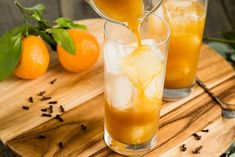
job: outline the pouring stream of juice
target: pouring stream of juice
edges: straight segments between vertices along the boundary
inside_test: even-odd
[[[142,0],[94,0],[94,2],[97,8],[102,11],[103,14],[108,17],[117,21],[123,22],[127,22],[128,26],[135,35],[137,39],[138,45],[139,46],[141,46],[141,39],[138,26],[139,28],[140,22],[137,20],[143,16],[144,12],[144,6]]]

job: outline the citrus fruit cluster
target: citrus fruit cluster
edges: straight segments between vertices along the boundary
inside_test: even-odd
[[[80,72],[88,69],[92,67],[96,62],[99,56],[99,45],[96,39],[93,35],[86,31],[74,29],[67,30],[72,38],[75,45],[76,50],[76,54],[72,55],[63,48],[57,44],[57,50],[58,58],[63,67],[67,70],[71,72]],[[22,43],[22,48],[21,57],[19,62],[14,72],[14,74],[20,78],[27,79],[34,79],[44,74],[47,70],[49,63],[50,58],[49,57],[49,52],[47,47],[41,36],[30,35],[23,38]]]
[[[16,1],[16,4],[24,16],[24,25],[14,29],[4,34],[0,39],[0,80],[4,80],[13,73],[18,77],[24,79],[34,79],[44,74],[48,68],[50,60],[48,45],[57,52],[57,55],[60,62],[65,69],[71,72],[79,72],[84,71],[90,68],[95,64],[99,57],[100,52],[99,43],[93,35],[86,30],[86,26],[78,24],[67,18],[58,18],[52,23],[42,17],[42,12],[45,7],[41,4],[28,8],[23,6]],[[33,25],[35,22],[30,23],[30,21],[36,21],[37,26]]]

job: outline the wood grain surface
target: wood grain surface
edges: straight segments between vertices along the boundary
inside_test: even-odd
[[[53,60],[48,72],[44,76],[32,81],[26,81],[18,79],[14,77],[0,83],[0,92],[4,93],[0,99],[0,139],[12,150],[19,155],[24,156],[71,156],[118,156],[106,146],[103,140],[103,108],[104,102],[103,93],[104,89],[103,74],[103,62],[102,55],[96,66],[89,71],[78,74],[68,73],[55,60],[55,54],[52,54],[52,60]],[[160,127],[158,134],[158,143],[157,148],[145,156],[158,156],[165,153],[173,153],[172,155],[179,152],[179,146],[182,142],[193,143],[191,135],[195,132],[199,131],[206,126],[214,128],[214,134],[218,134],[219,138],[214,138],[212,142],[217,142],[227,136],[221,136],[231,131],[235,131],[235,120],[224,120],[217,122],[221,117],[221,108],[197,85],[190,96],[175,102],[164,102],[161,112]],[[235,101],[233,90],[235,86],[234,80],[235,73],[231,66],[219,55],[203,44],[201,52],[198,77],[204,81],[209,88],[213,89],[214,93],[230,103]],[[36,94],[43,90],[47,90],[45,96],[51,96],[53,100],[58,101],[56,109],[53,115],[60,114],[57,106],[63,105],[66,111],[62,116],[65,122],[62,123],[52,117],[40,117],[41,112],[40,109],[48,106],[48,101],[42,102]],[[102,49],[103,35],[103,21],[99,19],[85,20],[79,22],[88,25],[89,29],[98,39]],[[209,148],[214,148],[210,142],[204,142],[208,145],[207,154],[213,151],[216,154],[220,154],[234,141],[234,134],[230,133],[229,139],[219,142],[217,151]],[[27,99],[30,95],[35,99],[33,104],[29,103]],[[28,111],[22,109],[22,105],[29,105],[30,107]],[[64,147],[59,149],[58,143],[63,141]],[[210,131],[205,139],[209,140],[212,136]],[[57,81],[52,85],[49,82],[57,77]],[[39,134],[45,136],[45,139],[38,139]],[[221,129],[219,126],[223,127],[227,129],[220,133]],[[81,127],[82,124],[86,126],[86,129]]]
[[[213,157],[220,156],[225,151],[224,148],[228,148],[231,144],[231,140],[235,141],[235,122],[230,120],[224,119],[220,117],[208,125],[205,129],[209,129],[209,133],[205,133],[200,131],[196,133],[199,135],[203,137],[200,141],[196,141],[194,137],[192,136],[175,146],[171,149],[162,154],[161,157],[168,157],[172,155],[173,154],[178,157],[190,157],[188,156],[196,157],[200,156],[201,157]],[[192,151],[196,149],[195,148],[203,145],[203,149],[201,151],[200,155],[196,154],[192,154]],[[180,146],[182,145],[185,144],[187,148],[187,152],[183,152],[179,151]]]

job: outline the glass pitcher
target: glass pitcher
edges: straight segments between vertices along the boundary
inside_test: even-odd
[[[121,24],[125,26],[129,25],[128,24],[126,20],[125,22],[125,19],[119,17],[118,18],[116,14],[115,17],[111,17],[110,15],[110,11],[116,10],[120,10],[120,12],[126,11],[125,12],[127,13],[127,17],[130,17],[131,15],[141,17],[139,20],[141,21],[143,20],[152,13],[158,9],[162,2],[162,0],[111,0],[113,1],[107,0],[101,0],[103,1],[97,0],[84,0],[91,5],[91,6],[96,12],[98,14],[103,18],[111,22]],[[107,6],[108,4],[109,6],[109,10],[106,10]],[[101,6],[106,5],[106,8],[105,8]]]

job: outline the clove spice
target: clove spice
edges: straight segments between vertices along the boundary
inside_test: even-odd
[[[192,134],[196,140],[200,140],[201,138],[201,136],[195,133]]]
[[[53,106],[51,104],[49,107],[49,113],[53,113]]]
[[[29,110],[29,106],[23,106],[21,107],[25,110]]]
[[[87,128],[88,127],[83,124],[80,125],[82,126],[80,126],[83,131],[85,131]]]
[[[43,97],[39,100],[43,101],[51,99],[51,97]]]
[[[42,113],[42,115],[40,116],[45,117],[52,117],[52,115],[50,114]]]
[[[47,108],[45,108],[41,109],[42,112],[46,112],[47,110]]]
[[[184,144],[180,146],[180,150],[184,152],[185,150],[186,152],[187,148],[185,144]]]
[[[54,84],[57,80],[56,77],[54,80],[50,81],[50,84]]]
[[[60,110],[61,112],[65,112],[65,110],[63,106],[61,104],[60,106]]]
[[[59,142],[58,145],[61,150],[64,146],[63,142]]]
[[[59,115],[56,115],[55,118],[56,119],[61,122],[64,122],[63,118]]]
[[[43,135],[38,135],[37,138],[40,139],[45,139],[47,137]]]
[[[31,103],[35,102],[33,100],[33,97],[31,95],[28,99],[29,102]]]
[[[47,92],[45,91],[41,91],[36,95],[41,96],[42,96]]]
[[[200,152],[203,147],[201,146],[198,147],[194,150],[191,152],[194,154],[200,154]]]
[[[47,104],[57,104],[59,102],[55,101],[51,101]]]
[[[209,131],[209,129],[204,129],[202,130],[201,131],[201,132],[205,132],[208,133]]]

